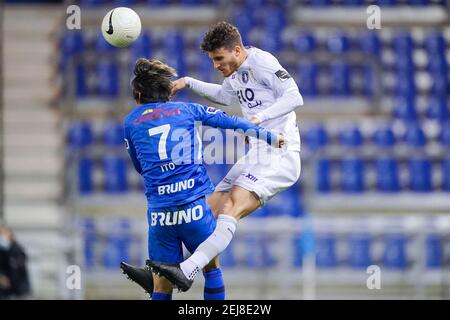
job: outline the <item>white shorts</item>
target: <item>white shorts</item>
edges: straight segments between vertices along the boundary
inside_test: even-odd
[[[268,147],[272,150],[264,149],[254,148],[250,149],[246,155],[239,159],[236,163],[218,185],[216,186],[215,191],[222,192],[228,192],[234,184],[252,192],[258,196],[262,206],[275,195],[296,183],[300,176],[301,168],[300,152]]]

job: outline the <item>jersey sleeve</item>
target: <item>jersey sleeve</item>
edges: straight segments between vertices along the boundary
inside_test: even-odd
[[[195,93],[213,102],[223,105],[230,105],[236,100],[236,96],[228,80],[226,78],[221,85],[204,82],[190,77],[185,77],[185,81],[188,88]]]
[[[201,105],[191,105],[197,121],[200,121],[204,124],[212,127],[226,129],[241,130],[245,135],[258,138],[259,139],[265,141],[269,144],[275,145],[278,141],[277,135],[242,118],[227,115],[222,111],[218,109]]]
[[[126,146],[126,148],[134,166],[136,170],[139,174],[142,174],[142,168],[140,163],[138,159],[137,160],[136,150],[134,145],[132,141],[128,126],[127,125],[125,121],[124,123],[124,138]]]
[[[265,52],[259,54],[262,56],[258,58],[253,72],[254,72],[256,79],[262,84],[272,89],[276,93],[276,97],[281,97],[284,93],[292,91],[299,91],[298,87],[295,81],[289,73],[283,68],[275,57],[269,53]]]

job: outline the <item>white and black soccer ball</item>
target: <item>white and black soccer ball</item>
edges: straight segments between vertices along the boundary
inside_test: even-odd
[[[139,36],[141,32],[141,20],[137,13],[132,9],[125,7],[117,7],[108,12],[104,18],[101,27],[103,36],[107,42],[116,47],[124,48],[127,47],[135,41]]]

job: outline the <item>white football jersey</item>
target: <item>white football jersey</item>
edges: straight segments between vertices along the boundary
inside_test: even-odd
[[[254,47],[246,48],[248,55],[246,59],[238,69],[238,70],[224,80],[222,87],[225,92],[238,100],[244,117],[249,120],[255,115],[271,106],[287,90],[299,90],[294,80],[284,68],[280,64],[278,60],[270,53]],[[300,152],[300,139],[299,132],[296,121],[296,113],[293,111],[280,117],[262,122],[261,126],[272,131],[282,133],[286,138],[286,149]],[[264,143],[255,139],[251,139],[251,146],[264,145]]]

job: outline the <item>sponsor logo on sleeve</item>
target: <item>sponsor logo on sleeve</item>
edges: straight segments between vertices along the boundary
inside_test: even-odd
[[[276,76],[283,82],[291,78],[291,75],[286,71],[281,69],[276,72],[275,73]]]

